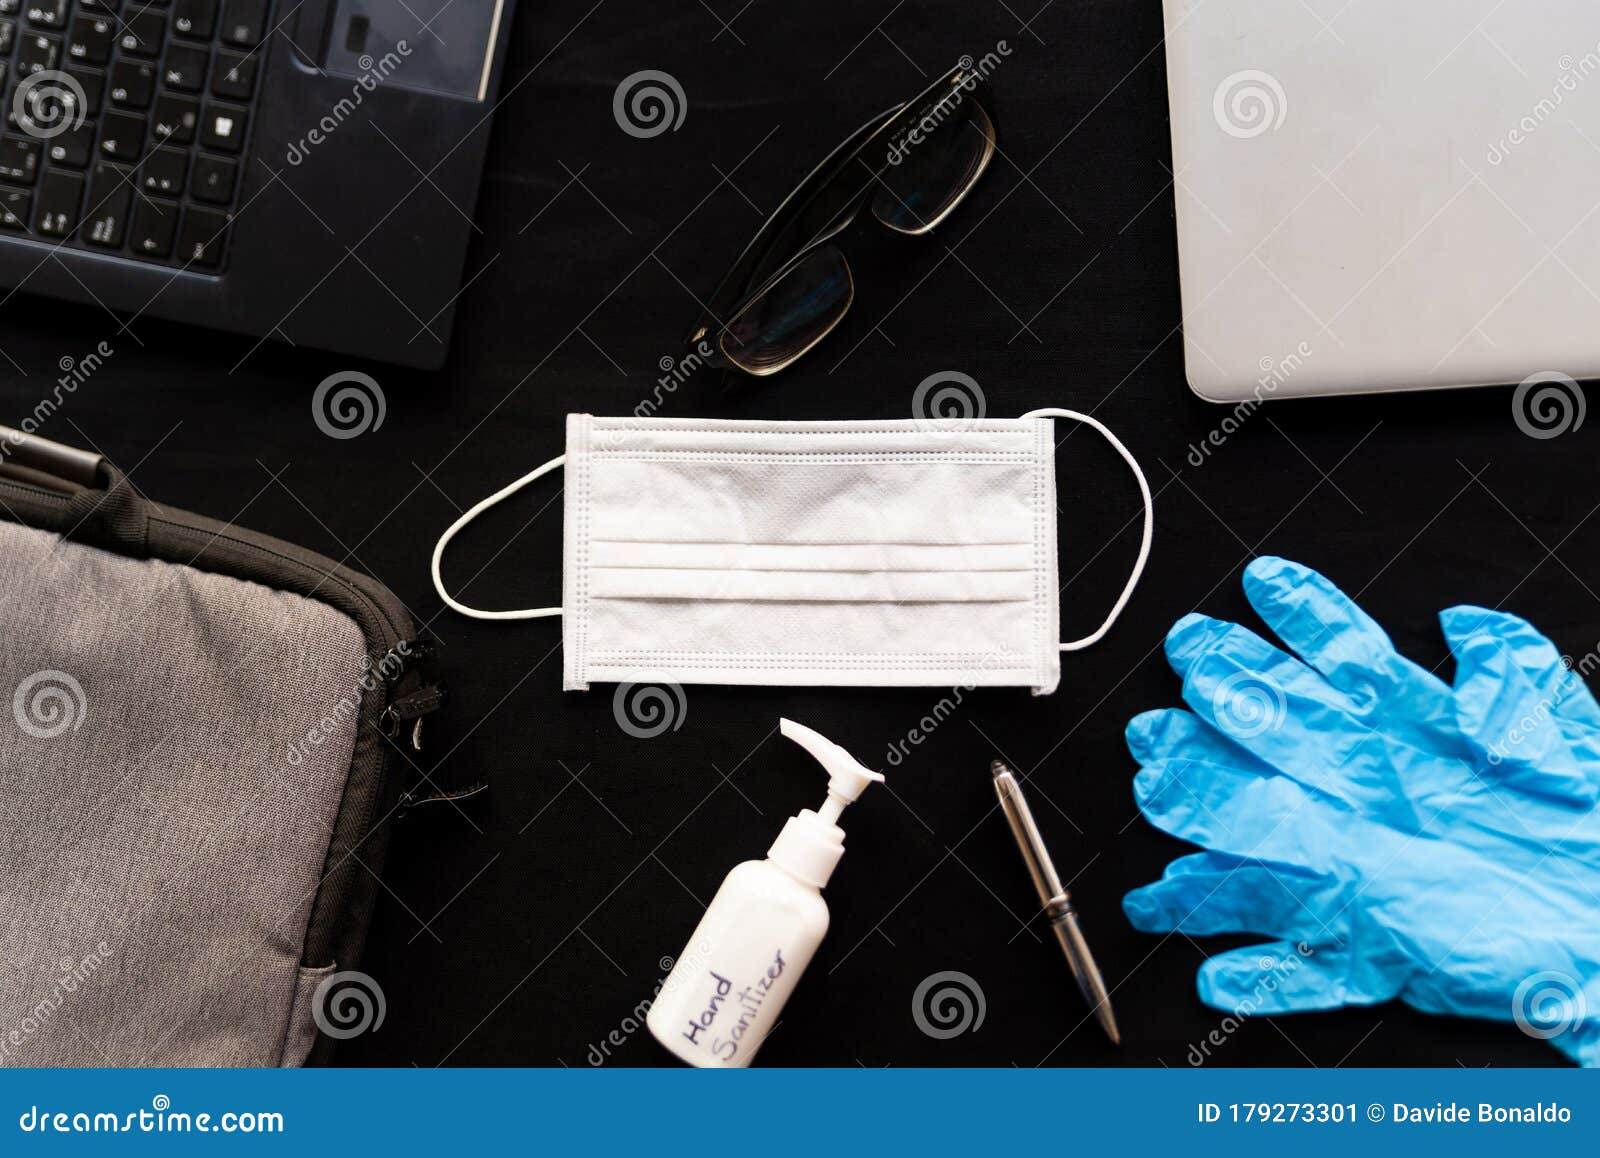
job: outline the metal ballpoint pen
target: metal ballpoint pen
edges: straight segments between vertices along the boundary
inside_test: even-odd
[[[1068,892],[1063,886],[1043,841],[1015,774],[1003,761],[997,759],[990,763],[996,792],[1048,918],[1079,987],[1097,1020],[1114,1045],[1120,1045],[1120,1035],[1104,981],[1083,936]]]

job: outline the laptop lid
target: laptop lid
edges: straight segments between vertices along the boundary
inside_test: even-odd
[[[1600,376],[1600,12],[1591,0],[1400,0],[1164,0],[1186,371],[1195,393],[1215,401],[1516,382],[1538,373],[1576,378]]]

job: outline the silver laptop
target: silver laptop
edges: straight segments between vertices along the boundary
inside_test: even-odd
[[[1600,377],[1600,4],[1582,0],[1164,0],[1186,368],[1194,392],[1213,401],[1518,382],[1539,374],[1562,378]]]

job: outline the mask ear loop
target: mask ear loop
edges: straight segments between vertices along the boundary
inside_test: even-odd
[[[1088,425],[1104,437],[1132,470],[1141,494],[1144,512],[1141,542],[1137,558],[1126,584],[1101,626],[1090,635],[1060,644],[1060,651],[1065,652],[1081,650],[1098,643],[1107,633],[1125,608],[1142,576],[1150,553],[1153,535],[1153,499],[1145,474],[1127,447],[1100,421],[1086,414],[1062,408],[1041,408],[1023,414],[1021,418],[1064,418]]]
[[[446,591],[441,574],[441,561],[445,549],[455,535],[482,513],[515,494],[530,484],[564,464],[565,455],[553,458],[514,482],[477,503],[463,514],[441,535],[432,553],[431,570],[433,584],[441,599],[454,610],[466,616],[483,620],[518,620],[561,616],[563,610],[560,606],[500,611],[487,611],[470,607],[459,602]]]

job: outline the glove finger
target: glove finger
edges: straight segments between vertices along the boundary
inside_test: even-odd
[[[1482,764],[1493,777],[1520,790],[1588,807],[1600,793],[1600,763],[1582,764],[1554,714],[1560,708],[1515,666],[1508,652],[1485,637],[1460,641],[1458,648],[1457,714],[1459,731],[1480,754]]]
[[[1340,809],[1337,828],[1327,818],[1332,806],[1289,778],[1226,765],[1175,757],[1146,764],[1134,778],[1134,792],[1139,808],[1150,823],[1172,835],[1211,850],[1321,871],[1330,867],[1321,861],[1374,829],[1370,823]]]
[[[1242,840],[1247,831],[1269,831],[1279,824],[1278,814],[1253,816],[1248,812],[1257,800],[1281,797],[1282,808],[1297,808],[1312,800],[1323,806],[1331,803],[1283,774],[1191,712],[1180,709],[1160,709],[1139,714],[1125,729],[1129,751],[1141,767],[1134,780],[1135,800],[1151,823],[1202,846],[1223,834],[1198,826],[1229,818],[1229,830]],[[1257,781],[1287,780],[1285,787],[1258,791]]]
[[[1390,1000],[1399,992],[1410,964],[1394,954],[1382,960],[1351,952],[1346,945],[1282,941],[1225,952],[1209,959],[1199,968],[1197,987],[1201,1000],[1210,1007],[1241,1014],[1271,1014],[1330,1009],[1351,1005],[1368,1005]]]
[[[1247,599],[1280,640],[1335,687],[1405,728],[1426,737],[1453,736],[1455,721],[1449,685],[1400,654],[1383,628],[1325,576],[1301,564],[1273,556],[1254,559],[1245,569],[1243,584]]]
[[[1452,780],[1468,780],[1473,773],[1462,761],[1446,759],[1377,730],[1347,711],[1347,697],[1300,663],[1269,647],[1240,627],[1222,646],[1201,649],[1185,663],[1184,697],[1198,716],[1268,765],[1372,818],[1415,832],[1417,822],[1411,804],[1425,792],[1454,789]],[[1212,631],[1193,624],[1189,631]]]
[[[1554,644],[1527,621],[1508,613],[1470,606],[1457,606],[1441,612],[1439,622],[1459,665],[1469,642],[1488,643],[1505,652],[1509,660],[1555,707],[1554,715],[1581,761],[1600,765],[1600,707],[1579,674],[1574,672]],[[1457,684],[1461,684],[1461,673],[1458,665]]]
[[[1352,728],[1369,705],[1341,691],[1299,660],[1269,643],[1247,627],[1192,612],[1179,620],[1168,633],[1165,646],[1171,666],[1185,684],[1186,695],[1197,671],[1221,672],[1224,676],[1205,689],[1204,704],[1190,701],[1200,715],[1229,735],[1249,737],[1278,725],[1287,707],[1285,700],[1290,694],[1322,710],[1348,717]]]
[[[1133,718],[1126,729],[1125,734],[1130,753],[1142,766],[1172,757],[1182,757],[1236,767],[1263,775],[1273,775],[1278,772],[1190,711],[1172,708],[1147,711]]]
[[[1320,573],[1304,565],[1276,557],[1260,557],[1245,568],[1243,585],[1246,597],[1279,639],[1338,688],[1362,695],[1373,680],[1409,684],[1414,680],[1440,701],[1448,697],[1448,685],[1400,655],[1386,631],[1338,587]]]
[[[1249,933],[1287,940],[1338,939],[1342,930],[1325,924],[1319,913],[1341,913],[1337,880],[1293,865],[1271,865],[1261,861],[1204,851],[1171,862],[1161,880],[1126,894],[1123,909],[1136,930],[1159,933],[1181,931],[1192,936]]]
[[[1302,663],[1279,649],[1247,627],[1199,613],[1189,613],[1180,618],[1168,632],[1164,645],[1169,664],[1180,679],[1186,679],[1194,665],[1209,655],[1223,653],[1232,656],[1242,665],[1286,681],[1314,681],[1326,688],[1331,687]],[[1347,698],[1335,692],[1335,700],[1347,703]]]

